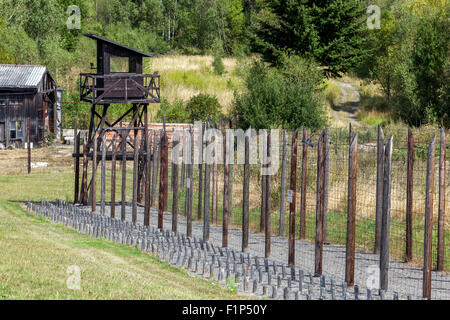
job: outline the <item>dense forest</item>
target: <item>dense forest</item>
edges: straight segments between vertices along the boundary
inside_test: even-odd
[[[384,97],[380,107],[390,111],[393,118],[417,126],[428,123],[443,124],[450,128],[449,84],[450,80],[449,35],[449,21],[450,5],[448,0],[380,0],[376,1],[340,0],[295,1],[291,0],[0,0],[0,63],[43,64],[47,66],[70,99],[76,99],[78,73],[89,69],[95,53],[95,43],[81,35],[86,32],[94,33],[156,55],[182,54],[189,55],[214,55],[214,69],[221,73],[221,58],[228,56],[253,58],[242,73],[243,89],[236,90],[233,108],[224,116],[236,118],[242,126],[264,127],[279,126],[294,128],[299,126],[320,127],[327,122],[323,105],[325,79],[337,78],[350,73],[368,81],[376,82],[382,89]],[[72,5],[79,6],[81,14],[80,29],[68,29],[67,24],[74,12],[67,9]],[[369,23],[376,23],[374,5],[380,8],[379,27],[370,28]],[[171,106],[164,105],[169,114]],[[204,101],[211,101],[210,97],[205,97]]]

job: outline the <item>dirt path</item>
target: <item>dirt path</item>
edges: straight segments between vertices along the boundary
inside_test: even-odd
[[[349,123],[356,127],[360,126],[360,124],[356,118],[356,113],[358,109],[360,102],[360,92],[350,83],[336,80],[332,80],[332,82],[338,85],[341,90],[342,96],[338,104],[332,107],[333,113],[332,111],[333,120],[340,125],[344,126],[348,126],[348,122]]]

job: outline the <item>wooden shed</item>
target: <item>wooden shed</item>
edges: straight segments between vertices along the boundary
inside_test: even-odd
[[[45,66],[19,65],[0,65],[0,148],[6,148],[10,146],[20,147],[25,147],[27,139],[27,118],[30,117],[30,140],[34,147],[41,146],[44,142],[45,134],[50,132],[54,133],[56,137],[60,131],[60,113],[57,109],[57,97],[59,96],[57,87],[49,72]]]

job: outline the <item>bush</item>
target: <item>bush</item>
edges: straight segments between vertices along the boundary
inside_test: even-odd
[[[236,94],[232,113],[241,128],[246,129],[250,126],[255,129],[282,127],[289,130],[294,130],[303,126],[315,129],[323,126],[326,122],[325,111],[323,107],[324,96],[320,87],[323,81],[323,74],[314,62],[293,56],[284,58],[282,66],[276,69],[268,66],[260,61],[256,61],[248,68],[245,77],[246,92]]]
[[[206,94],[200,94],[195,96],[187,103],[186,107],[189,114],[189,119],[191,122],[198,121],[206,121],[208,114],[211,121],[215,121],[219,120],[221,116],[221,106],[216,97]]]
[[[160,108],[157,113],[157,120],[162,122],[164,114],[166,122],[177,123],[192,123],[196,121],[206,121],[208,114],[211,121],[218,121],[221,116],[221,107],[216,97],[206,94],[199,94],[199,95],[192,97],[187,103],[181,100],[177,100],[171,104],[164,98],[160,104]]]
[[[214,58],[212,65],[214,70],[214,73],[220,76],[222,76],[225,72],[225,67],[222,58],[223,57],[219,55],[215,55]]]

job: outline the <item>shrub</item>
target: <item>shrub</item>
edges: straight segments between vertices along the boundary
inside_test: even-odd
[[[186,110],[189,114],[189,119],[191,122],[198,121],[203,121],[207,120],[207,116],[209,115],[210,120],[215,121],[219,120],[221,116],[221,106],[216,97],[206,94],[202,94],[192,97],[186,106]]]
[[[214,70],[214,73],[220,76],[222,76],[225,72],[225,67],[221,55],[215,55],[214,58],[212,65]]]
[[[289,130],[294,130],[303,126],[315,129],[323,126],[326,121],[325,112],[323,106],[324,97],[320,87],[323,82],[323,75],[315,63],[295,56],[285,57],[281,67],[277,68],[270,67],[259,60],[250,65],[245,76],[246,91],[235,95],[235,100],[232,113],[241,128],[246,129],[251,126],[256,129],[269,128],[280,126]]]
[[[166,122],[173,123],[181,123],[189,121],[189,115],[186,109],[186,103],[181,100],[176,100],[173,104],[169,103],[167,99],[163,99],[161,102],[160,107],[157,113],[157,119],[162,122],[164,114]]]

